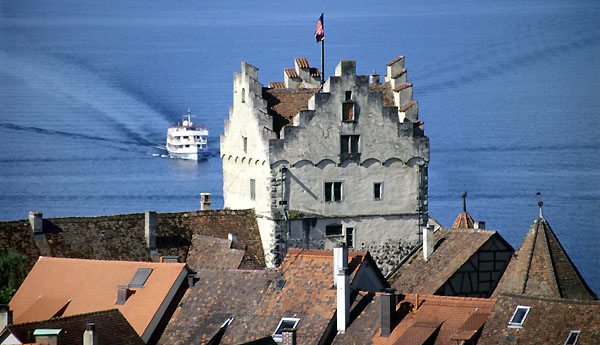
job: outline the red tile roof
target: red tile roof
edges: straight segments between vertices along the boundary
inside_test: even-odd
[[[187,275],[187,270],[184,263],[163,263],[90,260],[40,257],[27,277],[12,299],[9,305],[14,312],[14,323],[20,323],[44,320],[55,315],[66,316],[117,308],[141,337],[144,334],[159,309],[178,280]],[[139,268],[151,268],[152,272],[142,288],[130,288],[134,292],[123,305],[116,305],[118,290],[118,286],[128,285]]]
[[[545,219],[539,218],[534,222],[519,249],[513,256],[494,293],[496,295],[500,293],[513,293],[541,297],[589,300],[598,298],[587,285],[561,245],[556,236]]]
[[[313,95],[319,91],[318,89],[312,89],[308,88],[302,89],[263,89],[263,97],[267,102],[268,115],[273,116],[274,127],[274,131],[278,133],[286,125],[290,124],[299,111],[304,110],[308,110],[308,101]]]
[[[198,280],[192,289],[188,289],[171,319],[158,343],[168,345],[195,344],[207,344],[210,340],[219,330],[221,326],[228,318],[243,319],[253,314],[269,283],[269,276],[267,271],[257,270],[243,270],[199,269],[196,275]]]
[[[470,339],[482,328],[496,301],[492,299],[408,294],[401,294],[396,306],[396,318],[400,320],[393,329],[389,337],[381,337],[381,296],[378,292],[370,302],[369,296],[361,293],[366,302],[359,316],[352,320],[350,325],[344,334],[337,334],[332,344],[424,344],[427,339],[427,344],[446,345],[455,345],[458,339]],[[354,309],[361,309],[361,298],[357,298]],[[415,311],[414,306],[418,303],[419,307]]]
[[[308,62],[307,58],[303,57],[299,58],[296,58],[295,61],[297,65],[301,68],[310,68],[309,62]]]
[[[269,82],[269,88],[277,88],[281,89],[286,88],[285,83],[283,82]]]
[[[297,328],[297,334],[298,344],[316,344],[323,337],[328,324],[333,318],[336,308],[336,290],[333,286],[333,260],[332,251],[301,249],[290,249],[278,271],[279,276],[274,278],[252,316],[234,319],[223,339],[226,344],[238,344],[272,335],[282,317],[292,317],[300,319]],[[349,252],[349,269],[354,275],[361,263],[368,260],[371,266],[375,264],[367,253],[361,252]],[[285,280],[285,284],[281,290],[276,288],[278,280]]]
[[[387,63],[387,66],[390,66],[396,62],[404,58],[404,56],[398,56],[398,57],[391,61]]]
[[[396,92],[400,91],[409,87],[412,87],[412,84],[410,83],[407,83],[403,84],[395,88],[393,91]]]
[[[500,295],[491,315],[483,329],[478,345],[507,344],[530,344],[534,345],[559,344],[564,345],[572,329],[581,331],[577,344],[600,344],[600,301],[582,301],[559,299],[540,298],[522,295],[507,294]],[[517,306],[530,306],[529,311],[521,327],[517,328],[508,327],[509,322]]]
[[[423,257],[422,248],[416,251],[389,279],[393,287],[402,292],[434,294],[472,256],[489,240],[495,236],[500,236],[494,231],[453,230],[441,229],[434,234],[435,250],[427,262]]]
[[[405,73],[406,73],[406,69],[402,69],[402,70],[391,76],[391,79],[395,79]]]
[[[284,69],[284,71],[289,78],[299,78],[299,76],[296,70],[291,68],[288,68]]]
[[[463,212],[458,215],[453,224],[451,228],[452,229],[474,229],[474,222],[472,218],[469,213],[465,212]]]
[[[404,112],[410,108],[411,107],[417,104],[417,101],[415,100],[413,100],[397,110],[400,112]],[[417,121],[420,122],[422,123],[422,121]]]

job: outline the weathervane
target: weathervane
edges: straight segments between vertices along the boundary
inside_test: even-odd
[[[539,218],[543,218],[542,210],[543,202],[541,199],[541,192],[537,192],[536,195],[538,196],[539,200],[537,203],[539,208]]]

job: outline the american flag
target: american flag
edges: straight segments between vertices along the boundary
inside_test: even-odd
[[[323,20],[323,15],[322,13],[317,23],[316,29],[314,35],[316,39],[316,42],[319,42],[323,40],[324,39]]]

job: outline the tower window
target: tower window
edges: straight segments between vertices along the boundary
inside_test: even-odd
[[[242,137],[243,143],[243,149],[244,153],[247,153],[247,137]]]
[[[330,202],[334,201],[338,202],[342,200],[342,182],[325,182],[324,185],[324,199],[326,202]]]
[[[326,236],[338,236],[342,235],[342,225],[340,224],[331,224],[326,226],[325,231]]]
[[[241,102],[244,103],[245,103],[246,92],[245,88],[242,88],[242,97]]]
[[[354,228],[352,227],[348,227],[344,230],[346,230],[346,244],[348,248],[354,248]]]
[[[341,135],[341,154],[359,153],[359,140],[360,136],[358,135]]]
[[[250,179],[250,198],[251,200],[255,200],[256,199],[255,190],[255,179]]]
[[[346,101],[350,101],[352,97],[352,91],[346,91],[345,94],[345,99]]]
[[[382,200],[383,196],[383,183],[381,182],[377,182],[373,183],[373,199],[377,201]]]
[[[354,121],[354,102],[350,101],[345,101],[342,105],[342,120],[345,121]]]

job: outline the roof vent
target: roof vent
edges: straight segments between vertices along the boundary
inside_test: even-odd
[[[143,288],[145,283],[149,277],[153,270],[154,269],[148,268],[138,268],[138,269],[129,284],[128,287],[135,288]]]

